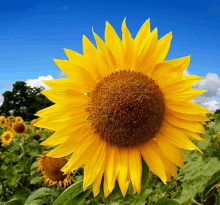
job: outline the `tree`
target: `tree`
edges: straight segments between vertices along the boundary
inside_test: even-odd
[[[220,113],[220,109],[217,109],[214,114],[216,114]]]
[[[52,102],[43,95],[39,93],[45,89],[42,87],[38,88],[36,87],[32,88],[32,87],[25,85],[27,84],[23,81],[17,81],[13,86],[13,90],[11,91],[7,91],[3,93],[4,101],[1,107],[0,108],[0,114],[4,113],[6,116],[10,116],[10,111],[12,111],[14,116],[21,116],[25,121],[29,121],[33,119],[38,118],[32,114],[34,114],[38,111],[54,104],[53,102]]]

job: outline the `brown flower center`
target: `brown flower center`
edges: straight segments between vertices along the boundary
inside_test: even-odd
[[[31,138],[38,140],[41,138],[41,135],[35,134],[30,136],[33,137]]]
[[[67,175],[65,175],[59,170],[67,163],[67,159],[63,158],[53,158],[45,156],[44,155],[42,162],[43,168],[45,172],[45,173],[51,180],[56,181],[60,181],[66,178]]]
[[[100,137],[113,145],[116,145],[120,147],[132,147],[140,144],[154,137],[161,127],[163,120],[165,108],[165,102],[162,93],[157,84],[155,84],[154,80],[143,74],[143,73],[131,71],[118,71],[106,77],[98,83],[91,96],[91,99],[86,110],[90,112],[89,120],[91,120],[95,128],[97,133],[99,133]]]
[[[8,133],[5,137],[5,140],[9,141],[8,140],[10,139],[10,135]]]
[[[14,126],[14,130],[18,133],[23,133],[25,130],[25,125],[22,123],[20,123],[16,122]]]

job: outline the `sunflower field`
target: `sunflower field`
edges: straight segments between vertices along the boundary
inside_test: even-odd
[[[6,118],[3,116],[0,117],[0,133],[1,137],[0,160],[0,204],[5,205],[36,205],[50,204],[59,205],[83,204],[81,205],[115,204],[123,204],[172,205],[189,205],[193,204],[216,205],[220,205],[220,114],[206,114],[211,121],[201,122],[207,134],[199,134],[208,144],[201,141],[191,140],[203,151],[203,156],[198,150],[190,151],[183,150],[184,156],[184,167],[178,170],[178,176],[173,178],[165,184],[155,175],[150,171],[142,159],[143,170],[141,183],[142,189],[140,193],[133,195],[133,188],[131,183],[124,198],[117,183],[116,186],[111,194],[107,197],[104,196],[103,187],[101,183],[100,193],[94,198],[91,185],[83,192],[83,176],[84,166],[64,175],[60,170],[68,160],[69,157],[64,158],[51,158],[44,155],[55,147],[46,146],[44,147],[38,144],[48,138],[54,131],[33,126],[39,119],[29,122],[23,121],[21,117],[10,116]]]

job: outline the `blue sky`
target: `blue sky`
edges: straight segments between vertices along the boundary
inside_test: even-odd
[[[191,62],[188,68],[188,73],[206,77],[207,73],[215,73],[219,78],[220,74],[220,6],[219,1],[206,0],[182,1],[120,1],[90,1],[86,0],[82,1],[43,1],[27,1],[23,0],[17,1],[8,0],[0,3],[0,97],[7,89],[5,85],[14,83],[18,80],[36,79],[40,76],[52,75],[54,79],[59,77],[61,70],[56,66],[52,59],[54,58],[67,59],[62,48],[68,48],[76,51],[82,54],[82,34],[86,35],[93,43],[95,43],[92,33],[92,28],[103,40],[106,20],[113,26],[121,38],[121,23],[126,16],[126,23],[133,37],[137,34],[138,30],[145,21],[150,17],[151,30],[158,26],[158,36],[160,38],[172,30],[173,35],[170,50],[167,56],[166,60],[191,55]],[[220,97],[212,95],[212,98],[219,102]]]

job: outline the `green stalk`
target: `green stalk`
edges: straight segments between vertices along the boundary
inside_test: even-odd
[[[25,155],[25,134],[23,138],[24,139],[23,142],[23,148],[24,158],[23,156],[24,161],[23,174],[23,186],[25,181],[24,179],[26,177],[24,176],[25,172],[25,158],[26,160]]]
[[[2,186],[3,192],[3,200],[5,200],[6,192],[3,180],[2,182]]]

